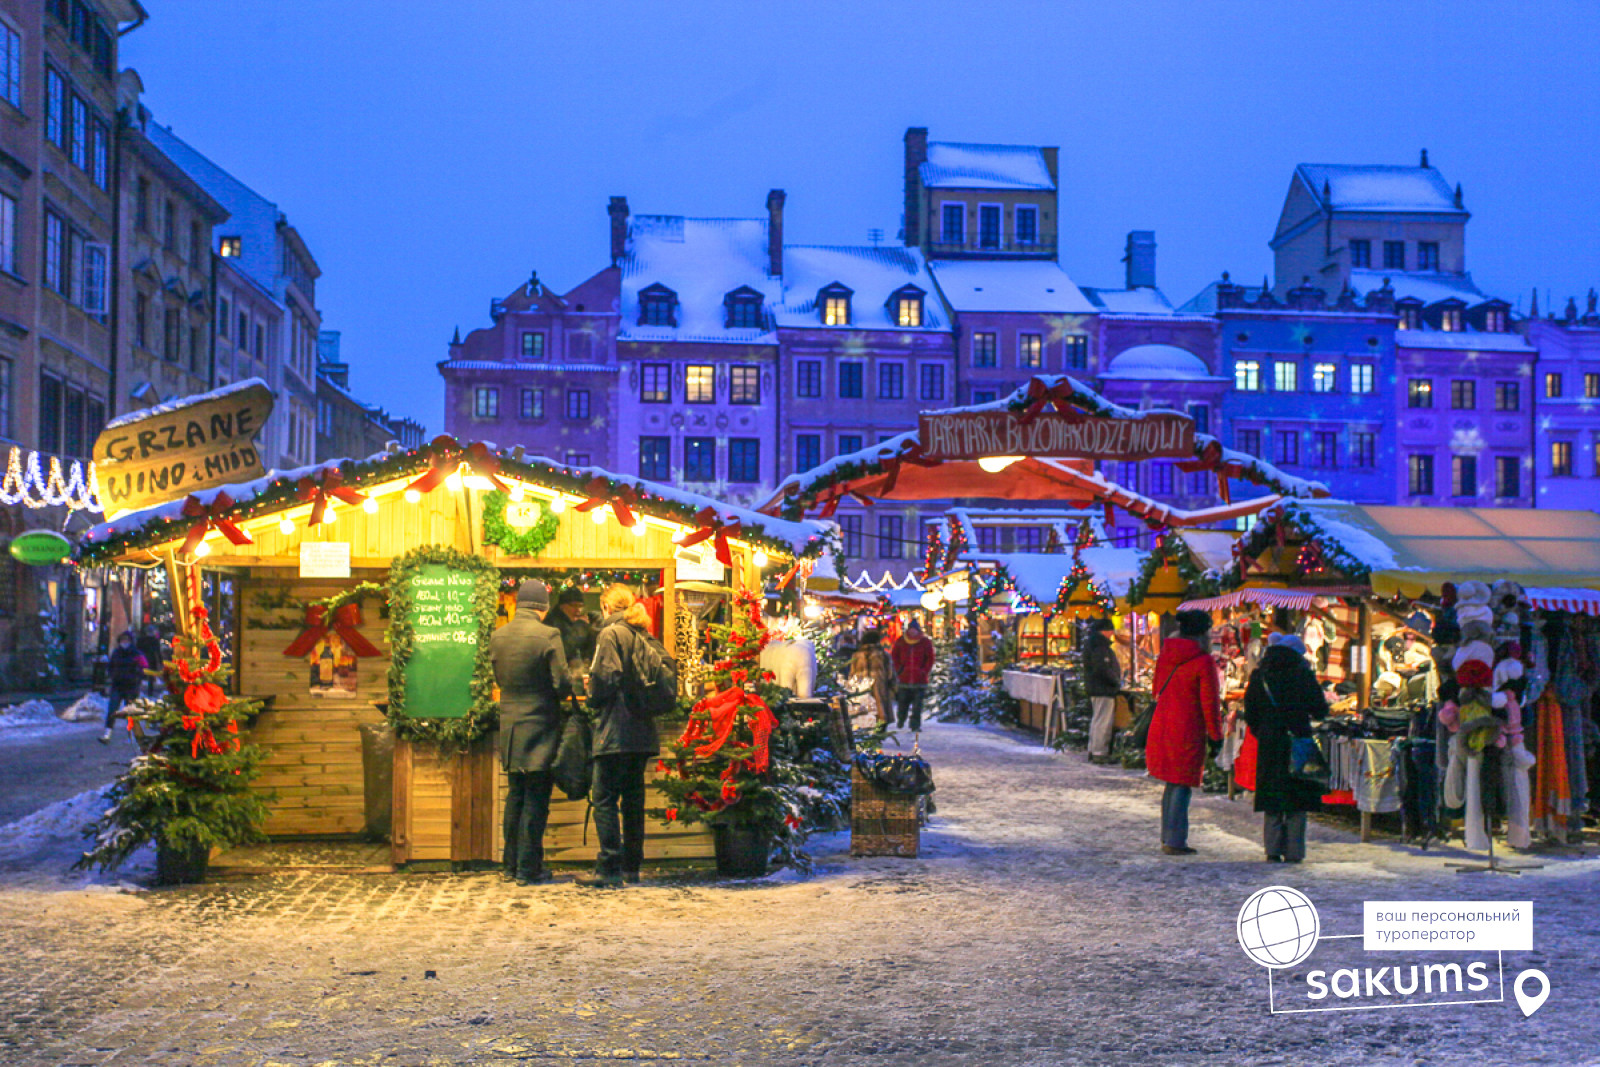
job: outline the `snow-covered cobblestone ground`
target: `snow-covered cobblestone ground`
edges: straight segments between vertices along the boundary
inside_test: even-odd
[[[918,861],[850,860],[843,837],[819,841],[817,876],[730,885],[676,880],[598,895],[566,885],[519,890],[491,875],[281,875],[165,892],[119,892],[114,887],[55,877],[69,844],[33,836],[13,850],[0,875],[0,1060],[8,1064],[561,1064],[572,1060],[696,1061],[716,1064],[1578,1064],[1600,1062],[1600,859],[1555,859],[1520,878],[1457,875],[1443,868],[1445,854],[1363,844],[1328,827],[1314,827],[1311,861],[1298,869],[1261,863],[1257,816],[1221,797],[1197,797],[1190,860],[1161,857],[1155,848],[1157,788],[1135,774],[1044,751],[1007,734],[974,727],[936,726],[923,738],[934,763],[940,808]],[[1245,959],[1234,940],[1235,914],[1250,891],[1285,882],[1303,890],[1319,905],[1325,934],[1359,932],[1362,899],[1533,899],[1536,950],[1506,964],[1542,967],[1551,977],[1552,993],[1542,1012],[1527,1021],[1510,1005],[1271,1017],[1264,971]],[[31,873],[18,868],[18,849],[37,860]]]

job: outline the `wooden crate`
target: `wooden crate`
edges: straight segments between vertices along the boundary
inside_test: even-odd
[[[917,797],[885,792],[867,779],[858,768],[852,768],[851,851],[854,856],[892,856],[915,859],[919,855],[920,835]]]

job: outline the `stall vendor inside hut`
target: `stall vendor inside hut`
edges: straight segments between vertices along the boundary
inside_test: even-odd
[[[561,591],[556,600],[556,607],[546,615],[545,621],[557,630],[560,635],[568,668],[573,676],[572,692],[577,695],[585,691],[583,683],[594,655],[597,631],[597,618],[587,611],[583,591],[575,586],[568,586]]]

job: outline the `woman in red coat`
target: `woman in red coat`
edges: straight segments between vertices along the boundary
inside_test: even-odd
[[[1178,636],[1165,641],[1157,662],[1153,683],[1157,703],[1149,729],[1146,756],[1148,775],[1166,783],[1162,803],[1162,852],[1169,855],[1189,855],[1197,851],[1187,845],[1188,811],[1193,788],[1199,787],[1209,746],[1219,745],[1222,737],[1217,672],[1209,651],[1210,615],[1199,610],[1178,613]]]

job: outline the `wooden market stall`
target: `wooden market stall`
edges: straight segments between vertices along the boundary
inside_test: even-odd
[[[391,722],[395,738],[392,773],[392,857],[395,864],[497,862],[505,779],[496,756],[487,638],[514,608],[513,585],[528,576],[585,590],[591,609],[604,585],[623,581],[645,598],[663,643],[682,658],[699,656],[694,620],[677,588],[680,576],[695,579],[700,589],[758,589],[766,576],[794,582],[831,543],[826,524],[782,520],[658,484],[441,437],[423,448],[322,464],[201,491],[118,515],[90,532],[80,556],[87,561],[167,568],[176,581],[190,568],[231,576],[237,592],[235,616],[212,623],[230,630],[237,692],[270,701],[249,732],[270,753],[257,787],[275,795],[266,829],[272,836],[355,835],[371,830],[373,757],[363,761],[362,728]],[[592,861],[595,839],[584,840],[585,805],[579,800],[553,803],[545,849],[550,862]],[[647,862],[708,858],[713,851],[708,831],[648,821]],[[661,724],[664,742],[675,736],[673,723]]]

